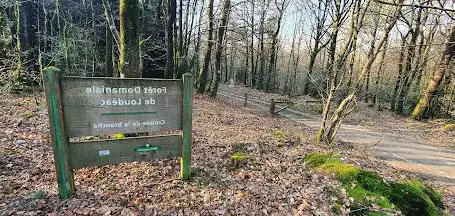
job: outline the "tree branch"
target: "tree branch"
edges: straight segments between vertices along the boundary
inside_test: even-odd
[[[106,21],[108,24],[113,37],[117,47],[118,50],[120,47],[119,43],[120,39],[119,33],[115,26],[114,20],[112,15],[112,11],[109,4],[106,0],[102,0],[103,5],[104,9],[104,13],[105,15]]]
[[[373,0],[375,1],[382,4],[397,6],[411,7],[424,8],[433,9],[437,10],[455,12],[455,9],[451,9],[442,7],[431,6],[425,5],[407,4],[400,4],[389,2],[384,1],[380,0]]]

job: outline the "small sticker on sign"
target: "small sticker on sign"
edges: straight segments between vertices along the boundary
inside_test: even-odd
[[[110,150],[102,150],[98,152],[99,156],[106,156],[110,155]]]

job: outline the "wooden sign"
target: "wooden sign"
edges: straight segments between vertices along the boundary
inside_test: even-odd
[[[182,79],[169,80],[165,79],[128,79],[104,78],[60,77],[60,70],[54,67],[44,68],[44,78],[49,117],[51,135],[59,188],[59,198],[66,199],[74,193],[74,184],[73,169],[135,161],[143,161],[173,157],[181,157],[181,179],[188,179],[190,175],[191,139],[192,74],[184,74]],[[99,136],[103,137],[116,134],[131,134],[151,132],[164,129],[181,130],[181,134],[136,137],[123,139],[110,139],[82,142],[70,142],[69,137]]]
[[[61,83],[63,110],[67,135],[71,137],[76,136],[84,136],[101,135],[119,133],[131,133],[148,132],[160,129],[182,129],[182,109],[183,97],[182,84],[182,80],[130,79],[62,77]]]

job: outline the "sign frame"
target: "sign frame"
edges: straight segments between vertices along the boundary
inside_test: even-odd
[[[64,106],[62,98],[63,93],[61,71],[55,67],[48,67],[43,70],[43,77],[48,113],[51,142],[54,156],[58,187],[58,195],[60,199],[66,199],[71,197],[75,193],[74,174],[74,169],[92,166],[96,166],[134,161],[145,161],[170,157],[180,157],[180,177],[183,181],[189,179],[191,175],[191,155],[192,133],[192,108],[193,76],[190,72],[182,75],[182,106],[179,118],[181,118],[181,134],[174,134],[155,136],[131,137],[133,138],[100,140],[84,142],[70,142],[65,123]],[[162,79],[137,79],[145,82],[148,80],[156,82],[168,80]],[[84,158],[84,161],[78,161],[77,158]]]

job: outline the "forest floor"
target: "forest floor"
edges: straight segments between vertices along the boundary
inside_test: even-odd
[[[314,144],[311,140],[313,130],[301,123],[287,119],[270,118],[265,112],[233,105],[203,96],[195,95],[194,99],[193,128],[192,179],[188,181],[178,181],[179,165],[177,158],[148,162],[141,162],[80,169],[75,172],[75,179],[77,192],[74,197],[64,201],[58,201],[55,171],[51,147],[49,141],[46,105],[40,92],[26,96],[7,96],[0,99],[0,204],[0,215],[185,215],[243,215],[258,214],[331,215],[335,202],[342,203],[341,209],[345,214],[350,201],[340,188],[340,184],[331,177],[311,170],[303,164],[304,157],[314,151],[334,153],[340,154],[344,160],[368,170],[377,172],[386,179],[398,181],[416,177],[414,174],[397,170],[371,156],[363,147],[346,144],[341,144],[330,148]],[[444,201],[450,212],[455,212],[454,194],[439,186],[445,196]],[[230,156],[240,149],[250,158],[240,163],[234,163]],[[276,135],[276,131],[281,131],[286,134],[282,137]]]
[[[337,136],[340,141],[358,145],[367,148],[371,153],[395,167],[401,169],[416,173],[422,177],[431,179],[445,185],[451,190],[455,192],[455,150],[449,147],[455,147],[454,132],[439,131],[444,128],[441,125],[442,120],[425,123],[418,123],[409,121],[403,117],[399,117],[386,111],[380,112],[361,103],[359,103],[357,112],[346,120],[347,123],[342,125]],[[219,95],[234,101],[238,104],[243,104],[244,96],[246,92],[248,95],[248,104],[264,110],[269,110],[270,99],[288,99],[278,94],[266,93],[239,86],[232,88],[222,84]],[[293,99],[289,99],[296,103],[291,108],[280,112],[281,115],[302,123],[307,125],[315,130],[320,126],[320,114],[316,114],[320,107],[320,105],[307,101],[314,101],[316,99],[304,96]],[[421,128],[426,127],[427,132]]]

